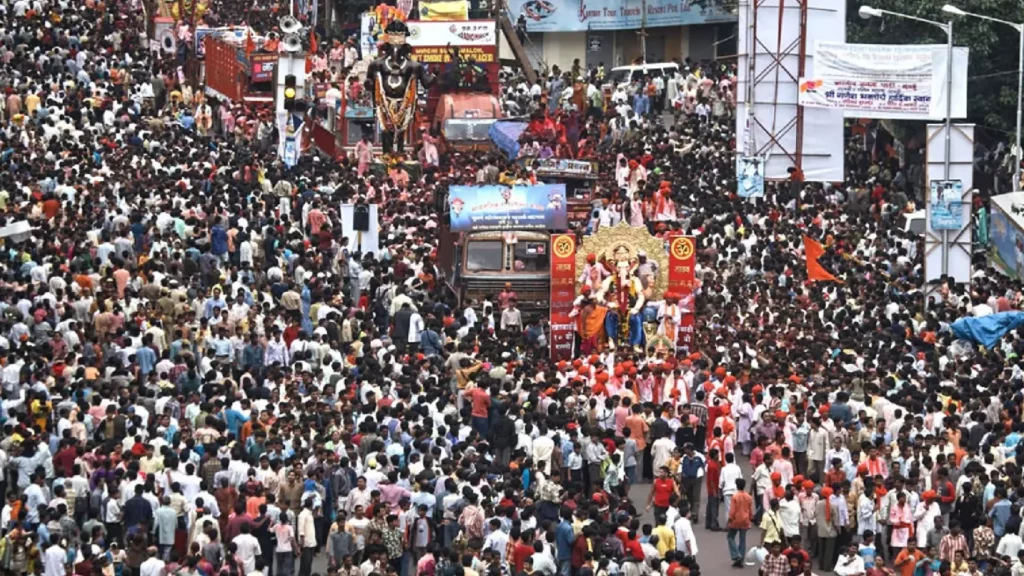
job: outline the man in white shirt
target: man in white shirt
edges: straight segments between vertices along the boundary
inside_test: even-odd
[[[736,485],[736,480],[743,477],[742,469],[735,462],[735,457],[734,453],[727,453],[725,457],[726,461],[726,465],[720,470],[719,487],[725,503],[725,517],[728,518],[729,514],[731,499],[737,490]]]
[[[256,569],[256,558],[262,554],[262,550],[258,541],[251,533],[251,527],[249,523],[243,523],[241,526],[241,533],[231,541],[236,544],[238,557],[243,562],[245,573],[248,574],[252,572]]]
[[[677,550],[691,556],[696,556],[698,552],[697,540],[689,517],[689,509],[685,506],[680,508],[680,517],[674,522],[672,526],[675,537]]]
[[[864,559],[857,553],[857,547],[853,545],[848,547],[845,553],[839,555],[834,571],[835,576],[863,576],[865,573]]]
[[[1011,558],[1017,558],[1018,553],[1024,547],[1024,543],[1018,533],[1013,531],[1009,531],[1001,537],[997,546],[996,554],[1001,557],[1007,556]]]
[[[496,518],[492,518],[489,523],[490,527],[490,532],[485,539],[483,548],[486,550],[490,549],[496,551],[503,562],[505,562],[505,557],[509,536],[505,531],[501,529],[502,521]]]
[[[410,318],[407,342],[413,345],[411,347],[414,351],[420,342],[420,337],[421,333],[425,328],[425,324],[422,316],[418,311],[414,310]]]
[[[297,542],[301,548],[301,552],[299,574],[310,574],[312,570],[312,565],[317,546],[317,543],[312,499],[306,499],[303,503],[303,508],[298,518]]]
[[[156,546],[152,546],[147,549],[148,559],[140,565],[140,576],[163,576],[164,572],[165,564],[158,556],[158,550]]]
[[[59,544],[60,537],[55,535],[51,537],[49,546],[45,551],[43,559],[44,572],[44,576],[66,576],[67,553]]]
[[[551,471],[551,460],[553,452],[554,444],[553,440],[548,436],[546,427],[541,424],[540,434],[537,438],[533,440],[532,451],[534,463],[537,468],[547,476]]]

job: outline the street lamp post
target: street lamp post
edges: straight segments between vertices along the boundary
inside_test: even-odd
[[[863,5],[859,8],[859,15],[863,18],[868,19],[873,17],[892,16],[916,21],[932,25],[941,29],[947,34],[947,62],[945,132],[944,179],[948,180],[950,176],[951,152],[951,123],[953,91],[952,73],[953,65],[953,21],[943,23],[914,16]],[[948,274],[948,231],[942,230],[942,272],[944,276]]]
[[[1014,162],[1014,169],[1012,177],[1013,192],[1020,191],[1020,168],[1022,152],[1021,144],[1022,132],[1022,98],[1024,98],[1024,24],[1011,22],[1000,19],[964,11],[947,3],[942,9],[945,13],[957,16],[973,17],[1009,26],[1016,30],[1019,36],[1018,83],[1018,92],[1016,112],[1016,138],[1013,152]]]

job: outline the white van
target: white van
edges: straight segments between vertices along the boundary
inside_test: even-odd
[[[660,76],[669,77],[680,70],[678,64],[671,62],[663,63],[649,63],[638,65],[621,66],[612,69],[609,76],[609,82],[612,86],[617,87],[624,86],[633,81],[642,79],[645,76],[655,77]]]
[[[926,210],[915,210],[917,211],[902,215],[902,227],[904,231],[913,233],[918,236],[923,236],[926,230]]]

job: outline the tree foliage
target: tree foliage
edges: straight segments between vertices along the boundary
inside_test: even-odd
[[[941,9],[947,0],[847,0],[847,43],[901,44],[914,43],[946,43],[946,35],[939,29],[927,24],[906,19],[888,16],[866,20],[859,17],[858,10],[862,4],[941,22],[953,20],[954,45],[969,47],[968,88],[968,120],[982,127],[995,139],[1007,139],[1007,132],[1012,137],[1016,123],[1018,51],[1019,33],[1011,27],[970,17],[957,17],[944,13]],[[1020,0],[948,0],[949,3],[971,12],[1012,22],[1024,22],[1024,3]]]

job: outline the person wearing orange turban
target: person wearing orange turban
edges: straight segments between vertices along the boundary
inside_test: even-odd
[[[785,488],[782,484],[782,475],[778,472],[772,472],[770,475],[770,479],[772,483],[771,492],[771,498],[780,500],[785,497],[786,492]]]
[[[824,514],[826,521],[831,521],[831,500],[830,500],[834,493],[833,488],[826,486],[821,489],[821,497],[826,503]]]

